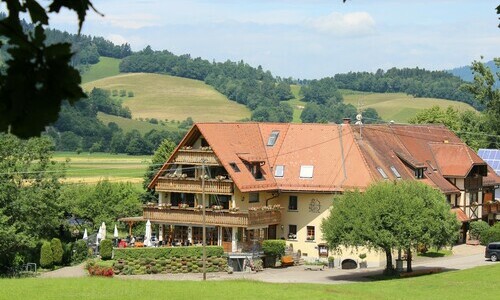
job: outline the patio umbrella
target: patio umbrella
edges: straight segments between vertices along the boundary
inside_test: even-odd
[[[88,235],[86,227],[84,231],[83,238],[84,240],[88,239]]]
[[[152,235],[151,228],[151,223],[149,219],[146,224],[146,230],[144,240],[144,246],[148,247],[151,246],[151,233]]]
[[[96,245],[99,245],[99,241],[101,240],[102,236],[100,230],[99,230],[96,237]]]
[[[114,232],[114,238],[118,238],[119,234],[118,236],[118,230],[116,225],[115,223]]]
[[[101,233],[102,239],[103,241],[106,237],[106,226],[104,222],[102,222],[101,229]]]

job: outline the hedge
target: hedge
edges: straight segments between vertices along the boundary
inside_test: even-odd
[[[264,240],[262,244],[262,248],[265,254],[269,256],[277,257],[279,258],[285,254],[286,241],[282,240]]]
[[[57,238],[53,238],[51,241],[51,246],[53,261],[54,265],[62,265],[63,259],[63,255],[64,253],[62,245],[61,240]]]
[[[481,244],[486,245],[489,243],[493,242],[500,241],[500,223],[497,222],[497,223],[489,228],[480,238]]]
[[[112,258],[113,246],[112,240],[106,239],[102,241],[100,245],[100,254],[102,259],[104,260],[108,260]]]
[[[73,256],[72,258],[73,262],[78,263],[83,261],[87,259],[89,255],[88,254],[89,251],[88,250],[87,244],[85,240],[79,240],[72,246],[74,247],[74,251]]]
[[[173,247],[143,248],[114,248],[114,259],[117,260],[121,259],[128,260],[143,258],[156,259],[176,257],[202,257],[202,247],[198,246],[191,246],[187,247]],[[206,246],[206,253],[207,257],[216,256],[223,256],[224,254],[223,248],[219,246]]]
[[[202,271],[202,247],[195,246],[189,247],[159,248],[116,248],[114,255],[115,262],[113,271],[117,274],[129,275],[166,273],[197,273]],[[207,272],[212,272],[227,271],[227,259],[224,255],[223,248],[219,246],[206,246],[207,262]]]

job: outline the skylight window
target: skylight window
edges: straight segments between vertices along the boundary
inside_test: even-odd
[[[268,139],[267,146],[274,146],[274,145],[276,142],[279,135],[279,131],[272,131]]]
[[[393,173],[396,177],[396,178],[401,179],[401,176],[397,169],[393,166],[390,166],[390,168]]]
[[[240,170],[238,166],[235,164],[237,163],[231,162],[230,165],[232,169],[236,172],[240,172]]]
[[[377,169],[380,174],[384,179],[388,179],[388,177],[384,170],[382,168],[378,167],[377,168]]]
[[[302,165],[300,171],[300,178],[313,178],[313,176],[314,166],[308,165]]]
[[[283,177],[284,175],[284,166],[282,165],[277,165],[275,169],[275,177]]]

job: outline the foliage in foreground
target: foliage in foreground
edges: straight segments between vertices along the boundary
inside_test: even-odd
[[[286,241],[282,240],[264,240],[262,243],[262,248],[265,254],[271,256],[277,257],[279,258],[285,254]]]
[[[196,299],[202,297],[206,299],[319,299],[470,299],[470,294],[463,291],[474,291],[474,297],[481,299],[491,299],[493,294],[492,283],[500,281],[500,263],[493,263],[487,266],[460,271],[453,271],[440,274],[395,280],[348,284],[305,284],[295,283],[285,284],[267,283],[255,281],[236,280],[206,281],[187,281],[125,280],[89,277],[85,278],[50,279],[33,278],[25,279],[12,279],[0,280],[0,288],[3,292],[1,297],[12,300],[23,299],[92,299],[133,299],[144,298],[145,293],[160,295],[168,295],[168,299]],[[342,279],[334,275],[329,278],[333,281]]]

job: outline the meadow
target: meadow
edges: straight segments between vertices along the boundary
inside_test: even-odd
[[[148,132],[154,129],[159,131],[163,130],[174,131],[178,131],[178,126],[177,122],[173,123],[168,122],[168,123],[164,125],[158,124],[153,124],[146,121],[142,121],[134,119],[130,119],[98,112],[98,119],[106,125],[111,122],[116,123],[125,133],[131,131],[135,129],[139,131],[143,135]]]
[[[82,75],[82,83],[86,83],[100,79],[117,75],[120,73],[119,70],[120,59],[105,57],[101,56],[98,63],[89,67]]]
[[[95,87],[110,90],[123,90],[134,92],[134,97],[125,97],[123,105],[130,108],[133,118],[155,118],[159,120],[184,120],[188,117],[192,117],[195,122],[202,122],[235,121],[250,117],[250,112],[245,106],[229,100],[213,88],[201,81],[159,74],[133,73],[127,73],[92,81],[83,85],[84,90],[88,91]]]
[[[23,279],[0,279],[0,299],[14,300],[19,299],[132,299],[156,298],[177,299],[194,299],[202,297],[204,299],[329,299],[469,299],[473,298],[482,299],[495,299],[496,288],[495,284],[500,282],[500,264],[496,264],[459,271],[452,271],[439,274],[403,279],[386,280],[361,283],[332,285],[322,284],[304,284],[292,283],[288,284],[268,283],[244,280],[212,281],[203,282],[195,281],[166,281],[88,277],[82,278],[48,279],[33,278]]]
[[[123,182],[142,183],[143,177],[149,164],[151,163],[151,156],[132,156],[124,154],[94,153],[83,152],[79,154],[75,152],[57,152],[53,155],[55,161],[67,163],[66,177],[65,182],[75,183],[78,182],[93,184],[105,179],[115,182]]]

